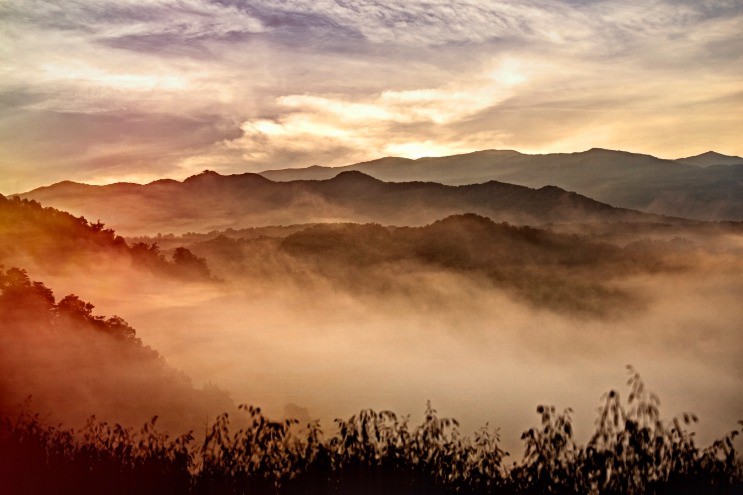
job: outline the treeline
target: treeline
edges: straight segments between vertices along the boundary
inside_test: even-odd
[[[191,428],[206,418],[235,407],[227,393],[213,386],[196,389],[186,375],[170,366],[158,352],[143,343],[132,326],[120,317],[96,315],[94,305],[73,294],[57,299],[51,289],[41,282],[31,280],[25,270],[16,268],[4,269],[0,264],[0,416],[6,415],[26,396],[33,395],[35,406],[44,413],[53,413],[58,420],[77,423],[84,420],[92,410],[105,417],[129,422],[146,420],[154,409],[168,416],[167,426],[179,431]]]
[[[135,243],[131,245],[129,252],[135,265],[148,268],[155,272],[162,273],[178,277],[195,279],[208,280],[212,278],[211,272],[205,259],[196,256],[188,249],[184,247],[176,247],[169,261],[161,252],[157,243],[148,244],[146,243]]]
[[[54,271],[76,267],[86,268],[110,257],[127,259],[136,267],[145,268],[164,275],[192,279],[210,279],[211,274],[205,260],[197,257],[184,247],[176,248],[169,260],[162,254],[157,244],[137,243],[129,246],[124,239],[99,221],[91,222],[82,216],[78,217],[66,212],[43,206],[36,201],[14,197],[7,198],[0,196],[0,262],[27,265],[33,263]]]
[[[118,316],[105,317],[93,315],[94,305],[81,299],[75,294],[67,295],[57,302],[52,291],[41,282],[31,281],[25,269],[11,268],[6,271],[0,264],[0,315],[3,319],[3,331],[12,332],[14,327],[29,326],[36,328],[43,326],[48,327],[63,327],[72,325],[79,329],[102,334],[112,337],[132,348],[136,348],[153,358],[158,358],[157,352],[143,345],[136,332],[125,320]]]
[[[319,256],[326,252],[330,253],[332,258],[355,264],[375,264],[407,259],[438,266],[464,270],[482,270],[510,268],[546,267],[560,269],[580,270],[643,271],[663,266],[662,257],[638,257],[614,244],[594,241],[582,236],[559,234],[543,229],[499,223],[475,214],[465,214],[447,217],[424,227],[398,227],[389,229],[373,224],[328,224],[315,226],[287,236],[282,242],[282,247],[290,253],[306,256]]]
[[[326,437],[317,421],[298,428],[296,420],[270,421],[258,408],[241,406],[246,416],[233,423],[225,413],[209,425],[203,441],[196,442],[192,433],[173,438],[155,429],[156,416],[139,431],[90,419],[85,427],[77,431],[49,425],[27,411],[0,421],[0,488],[4,493],[213,494],[586,494],[728,494],[743,493],[743,466],[733,444],[737,429],[704,449],[697,446],[688,427],[698,419],[689,413],[665,423],[659,416],[657,397],[648,394],[638,374],[630,369],[628,400],[622,401],[615,390],[605,394],[594,434],[584,445],[575,441],[569,409],[559,414],[553,407],[539,406],[540,424],[523,433],[524,455],[512,464],[499,444],[498,431],[485,426],[470,437],[461,434],[455,419],[439,417],[429,404],[422,424],[411,427],[409,419],[388,411],[365,410],[346,420],[336,420],[335,432]]]
[[[686,241],[640,241],[624,247],[574,234],[562,234],[543,229],[499,223],[475,214],[449,216],[424,227],[385,227],[375,224],[327,224],[313,225],[285,236],[238,239],[225,235],[189,245],[191,250],[207,259],[212,268],[226,278],[238,276],[274,279],[284,277],[298,279],[305,284],[319,277],[343,289],[361,293],[402,295],[417,273],[445,273],[465,277],[484,287],[499,288],[532,305],[557,311],[590,316],[641,309],[646,302],[640,295],[618,288],[613,282],[634,274],[681,271],[694,265],[695,247]],[[419,295],[434,288],[429,285],[415,289]]]

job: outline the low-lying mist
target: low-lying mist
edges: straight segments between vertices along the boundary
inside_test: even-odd
[[[31,280],[44,282],[59,299],[70,293],[95,305],[95,314],[124,317],[144,344],[160,352],[159,361],[132,359],[120,346],[98,336],[81,337],[79,325],[58,324],[41,332],[15,321],[3,321],[3,407],[34,392],[37,408],[57,421],[80,423],[87,414],[132,424],[157,414],[173,434],[189,427],[201,432],[208,416],[239,402],[261,406],[272,417],[320,418],[329,430],[335,417],[346,417],[363,408],[390,409],[419,419],[429,399],[442,414],[457,417],[469,432],[487,422],[501,428],[505,447],[516,455],[520,433],[534,423],[538,403],[574,408],[578,438],[589,433],[602,394],[612,387],[622,392],[626,364],[633,364],[662,399],[665,418],[687,411],[698,414],[700,442],[706,443],[734,427],[743,410],[739,392],[743,381],[740,295],[743,291],[743,238],[737,225],[592,224],[554,226],[552,231],[499,224],[475,215],[455,216],[421,228],[344,224],[283,227],[125,241],[101,226],[30,202],[7,201],[0,226],[0,264],[27,268]],[[232,402],[211,384],[229,393]]]
[[[329,429],[333,418],[347,416],[363,408],[387,408],[419,417],[428,399],[444,414],[458,417],[467,431],[486,423],[501,427],[505,448],[518,455],[519,434],[534,422],[536,404],[553,404],[560,408],[573,407],[578,438],[589,433],[601,395],[612,387],[622,392],[626,364],[633,364],[663,401],[661,410],[666,418],[689,410],[700,416],[699,439],[703,443],[733,427],[743,411],[740,321],[743,311],[736,298],[743,292],[743,266],[733,258],[708,256],[692,271],[633,275],[616,284],[648,301],[643,310],[590,318],[538,308],[502,290],[445,270],[423,270],[408,275],[394,295],[344,290],[327,280],[316,279],[310,284],[287,284],[258,279],[209,283],[166,281],[142,278],[136,285],[115,276],[54,279],[54,287],[76,286],[79,294],[96,301],[102,313],[125,315],[143,340],[163,354],[171,366],[185,372],[196,384],[215,383],[229,392],[235,402],[261,405],[271,416],[296,415],[304,409]]]
[[[211,385],[196,388],[186,374],[167,364],[159,353],[141,341],[136,332],[126,321],[117,316],[106,317],[95,314],[93,305],[73,294],[58,298],[43,283],[29,279],[25,271],[14,268],[4,270],[0,266],[0,320],[2,327],[0,334],[0,417],[13,416],[19,407],[51,417],[53,421],[79,427],[93,414],[100,420],[130,424],[144,423],[157,413],[163,417],[162,426],[174,431],[187,430],[215,415],[232,410],[234,406],[226,393]]]

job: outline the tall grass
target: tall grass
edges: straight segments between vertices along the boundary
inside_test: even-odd
[[[616,390],[605,393],[593,436],[582,446],[574,439],[570,410],[558,413],[554,407],[538,406],[540,424],[523,433],[524,457],[510,464],[499,442],[498,431],[486,426],[468,437],[461,434],[456,420],[439,416],[429,403],[422,424],[411,426],[408,419],[389,411],[364,410],[346,420],[336,420],[335,431],[326,437],[318,421],[300,426],[296,420],[270,421],[257,407],[241,406],[244,416],[234,423],[226,413],[216,418],[200,442],[190,433],[174,439],[156,429],[157,416],[138,431],[91,418],[80,431],[46,424],[39,416],[24,409],[16,418],[3,418],[0,427],[0,493],[87,494],[363,494],[652,494],[743,493],[743,467],[734,447],[735,430],[706,448],[697,447],[689,427],[698,419],[689,413],[665,422],[659,415],[659,399],[646,389],[639,375],[630,367],[628,398],[623,402]]]

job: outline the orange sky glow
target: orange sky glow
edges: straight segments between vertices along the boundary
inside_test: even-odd
[[[350,4],[296,0],[289,2],[211,0],[119,2],[96,0],[66,4],[44,1],[8,0],[0,8],[0,194],[17,193],[65,179],[94,183],[121,181],[145,182],[163,177],[183,178],[207,168],[229,173],[314,165],[341,165],[392,155],[412,158],[447,155],[485,149],[514,149],[526,153],[571,152],[599,146],[674,158],[712,151],[743,156],[743,62],[743,4],[735,1],[703,2],[549,2],[542,0],[511,2],[466,0],[421,2],[359,0]]]

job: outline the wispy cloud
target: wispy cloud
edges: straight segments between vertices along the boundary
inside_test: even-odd
[[[501,147],[533,151],[563,151],[602,146],[673,156],[713,149],[730,154],[743,154],[739,138],[743,125],[732,116],[741,111],[740,81],[743,77],[743,5],[736,1],[674,1],[628,2],[523,0],[516,2],[461,0],[318,0],[256,1],[228,0],[97,0],[61,2],[34,0],[8,0],[0,4],[0,141],[10,144],[0,151],[0,191],[7,193],[63,178],[101,181],[117,176],[184,176],[208,166],[229,172],[316,163],[339,164],[391,154],[419,156]],[[70,121],[96,129],[95,133],[79,133]],[[50,139],[42,145],[34,129],[45,129]],[[101,119],[119,124],[95,126]]]
[[[526,80],[533,68],[522,68],[516,61],[504,60],[486,73],[470,74],[467,80],[455,80],[440,87],[397,91],[386,90],[374,95],[292,95],[279,97],[276,102],[282,110],[278,118],[249,120],[242,124],[243,135],[237,139],[223,142],[225,149],[240,152],[243,161],[257,166],[269,164],[289,165],[360,160],[373,156],[401,155],[411,157],[469,151],[484,146],[499,144],[497,132],[476,132],[464,137],[452,137],[451,126],[489,108],[498,105],[514,95],[519,84]]]

